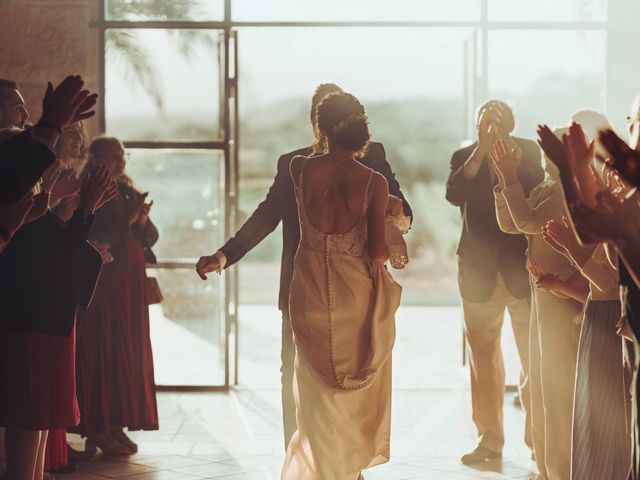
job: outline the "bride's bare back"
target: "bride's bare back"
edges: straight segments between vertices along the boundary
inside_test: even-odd
[[[328,235],[344,234],[353,230],[362,219],[363,214],[367,214],[368,245],[369,255],[372,260],[385,261],[387,250],[384,241],[384,217],[388,195],[388,186],[385,178],[352,158],[337,158],[330,154],[311,157],[297,157],[292,161],[291,172],[294,179],[299,179],[305,211],[308,220],[315,229]]]

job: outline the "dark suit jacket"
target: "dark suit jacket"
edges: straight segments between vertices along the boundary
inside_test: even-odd
[[[459,258],[459,284],[462,298],[470,302],[485,303],[490,299],[494,291],[498,272],[500,272],[510,293],[519,298],[527,297],[530,293],[529,277],[526,268],[526,255],[527,242],[524,235],[507,234],[501,231],[497,222],[493,189],[495,182],[491,177],[488,161],[484,162],[475,178],[466,180],[461,169],[477,145],[473,145],[454,152],[451,162],[451,170],[447,182],[446,197],[449,202],[460,208],[463,220],[463,227],[457,251]],[[541,166],[540,150],[535,142],[526,139],[514,138],[524,153],[518,174],[526,195],[544,179],[544,172]]]
[[[276,228],[281,220],[283,224],[283,248],[281,262],[279,305],[280,310],[288,309],[289,292],[293,271],[293,263],[300,238],[300,230],[293,184],[289,169],[291,161],[297,155],[309,155],[311,151],[308,147],[282,155],[278,160],[277,173],[266,197],[249,218],[233,237],[228,240],[221,250],[227,259],[227,267],[237,262]],[[382,174],[388,181],[390,193],[402,199],[404,212],[407,217],[412,218],[411,208],[400,190],[400,186],[394,175],[388,162],[382,144],[371,142],[366,155],[359,161],[365,165]]]
[[[0,317],[0,330],[23,333],[69,336],[73,329],[77,304],[88,302],[87,288],[93,290],[92,285],[80,285],[84,280],[94,284],[98,277],[87,272],[88,276],[83,279],[78,270],[84,263],[81,252],[90,247],[86,241],[93,221],[92,217],[85,220],[79,209],[66,224],[62,222],[51,212],[39,219],[23,226],[14,236],[0,256],[0,303],[2,310]]]
[[[29,131],[25,131],[0,143],[0,205],[15,203],[27,193],[36,183],[49,166],[55,161],[55,156],[45,145],[31,138]]]

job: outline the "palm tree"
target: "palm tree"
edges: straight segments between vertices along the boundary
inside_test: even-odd
[[[160,111],[163,107],[162,90],[158,81],[155,67],[150,61],[149,51],[140,42],[135,30],[107,30],[105,39],[107,51],[115,58],[120,60],[124,66],[127,79],[131,82],[134,88],[138,83],[151,98]],[[109,18],[128,20],[190,20],[198,18],[202,14],[200,0],[108,0],[107,14]],[[176,30],[166,30],[167,34],[176,45],[179,51],[185,58],[189,58],[194,52],[197,46],[215,46],[213,37],[204,31],[180,29]]]

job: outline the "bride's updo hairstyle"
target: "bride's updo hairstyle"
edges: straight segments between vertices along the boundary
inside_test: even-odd
[[[334,143],[359,156],[363,155],[369,142],[370,136],[367,117],[364,108],[355,96],[345,92],[338,92],[326,96],[319,104],[317,110],[317,125],[323,134]]]

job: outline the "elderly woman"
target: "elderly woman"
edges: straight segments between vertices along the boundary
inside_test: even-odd
[[[117,138],[103,137],[94,140],[89,149],[88,173],[100,166],[105,166],[113,179],[118,182],[118,195],[97,214],[90,238],[95,245],[110,252],[114,260],[104,267],[93,302],[78,330],[78,398],[82,419],[77,432],[87,437],[87,450],[93,450],[97,446],[106,454],[127,455],[137,452],[137,446],[123,431],[124,426],[129,430],[158,430],[158,422],[147,296],[147,279],[145,271],[145,255],[150,254],[150,246],[157,242],[158,232],[149,219],[150,203],[145,203],[146,195],[135,189],[125,173],[125,149]]]

